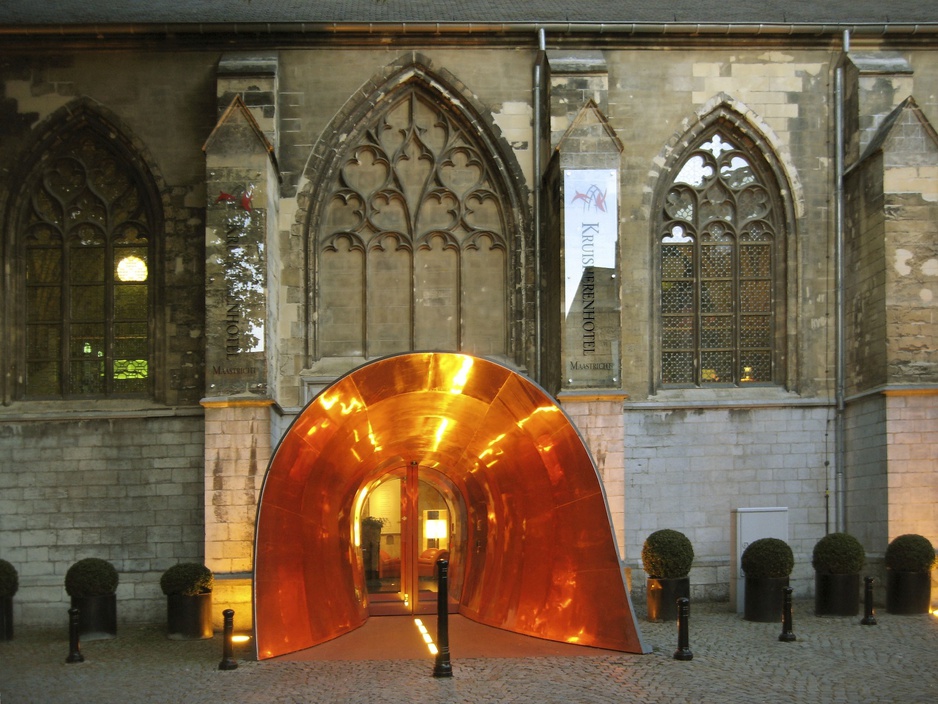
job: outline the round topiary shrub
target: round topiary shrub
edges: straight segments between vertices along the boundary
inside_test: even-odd
[[[648,576],[655,579],[667,579],[684,578],[688,576],[694,557],[694,551],[690,540],[681,532],[670,529],[661,529],[650,534],[643,545],[641,556],[644,569]]]
[[[18,575],[17,571],[10,562],[0,559],[0,597],[7,597],[12,598],[18,590]]]
[[[66,590],[69,596],[81,598],[86,597],[103,596],[115,593],[120,578],[114,566],[108,561],[98,558],[85,558],[73,564],[66,573],[65,582]]]
[[[161,590],[166,595],[179,595],[192,596],[212,592],[214,581],[212,570],[199,563],[181,563],[168,568],[162,575],[160,581]]]
[[[744,551],[741,557],[741,566],[746,577],[763,578],[784,578],[790,575],[794,566],[794,558],[792,550],[785,541],[775,538],[763,538],[752,542]]]
[[[899,572],[927,572],[931,570],[935,562],[935,551],[930,541],[923,536],[916,534],[905,534],[897,537],[890,542],[885,553],[885,563],[887,568]]]
[[[858,574],[865,563],[865,552],[861,543],[853,536],[846,533],[831,533],[821,538],[815,545],[812,556],[812,567],[819,572],[829,574]]]

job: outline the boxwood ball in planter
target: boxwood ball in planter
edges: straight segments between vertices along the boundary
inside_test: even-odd
[[[855,616],[859,611],[859,574],[865,562],[865,552],[861,543],[853,536],[846,533],[831,533],[821,538],[815,545],[812,556],[812,565],[815,570],[815,614],[823,615]]]
[[[781,622],[784,600],[784,589],[789,583],[789,577],[794,566],[794,557],[791,549],[785,541],[777,538],[762,538],[748,544],[741,557],[741,566],[745,576],[744,620],[760,622]]]
[[[931,570],[935,563],[935,552],[932,544],[926,537],[916,534],[903,534],[890,541],[885,553],[885,562],[887,574],[886,594],[887,598],[887,612],[894,614],[917,614],[928,613],[930,608],[931,580]]]
[[[214,579],[212,571],[201,563],[181,563],[167,569],[161,577],[160,583],[161,589],[167,597],[167,621],[169,638],[177,639],[205,639],[213,637],[213,630],[211,616]]]
[[[71,598],[71,607],[79,609],[79,633],[83,638],[92,639],[113,638],[117,632],[116,601],[116,591],[119,581],[119,576],[114,566],[106,560],[99,558],[85,558],[73,564],[66,573],[65,582],[66,591]]]
[[[19,585],[17,569],[9,562],[0,558],[0,641],[8,641],[13,639],[13,624],[12,601],[14,596],[18,590]]]
[[[643,546],[642,553],[643,568],[648,575],[646,586],[647,618],[651,621],[661,621],[677,619],[677,598],[689,597],[689,573],[694,557],[693,547],[689,539],[681,532],[671,529],[662,529],[649,535]]]

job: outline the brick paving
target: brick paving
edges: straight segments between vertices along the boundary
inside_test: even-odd
[[[877,611],[877,626],[859,626],[859,618],[813,616],[813,602],[796,601],[793,610],[794,643],[778,642],[782,624],[749,623],[729,611],[726,603],[692,604],[689,633],[693,661],[681,663],[672,657],[678,643],[675,623],[640,623],[645,641],[654,651],[647,655],[610,654],[606,651],[579,657],[453,658],[453,679],[432,678],[433,659],[329,661],[253,661],[245,648],[237,647],[238,669],[220,672],[221,636],[205,641],[167,640],[162,625],[122,625],[116,640],[82,642],[83,664],[65,664],[69,642],[65,631],[20,629],[12,642],[0,643],[0,704],[42,703],[238,703],[365,702],[470,702],[474,704],[514,702],[655,702],[758,702],[933,703],[938,695],[938,618],[929,615],[896,616]]]

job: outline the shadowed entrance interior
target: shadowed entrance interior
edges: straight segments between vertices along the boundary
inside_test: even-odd
[[[369,603],[366,570],[356,536],[362,490],[398,467],[421,467],[442,474],[465,505],[458,611],[461,615],[483,624],[551,640],[633,652],[645,652],[632,610],[599,476],[585,445],[564,412],[542,388],[509,369],[488,360],[459,354],[409,353],[372,362],[353,371],[319,394],[300,414],[282,440],[270,464],[261,495],[255,544],[254,619],[258,658],[265,659],[322,643],[359,627],[367,620]]]

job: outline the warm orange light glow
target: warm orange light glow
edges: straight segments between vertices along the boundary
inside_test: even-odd
[[[414,620],[423,640],[427,644],[429,652],[433,655],[437,655],[438,650],[433,641],[433,640],[421,619],[415,618]]]
[[[445,539],[447,536],[448,528],[446,520],[438,519],[428,519],[425,521],[424,536],[428,539]]]
[[[468,380],[470,371],[473,365],[473,359],[467,356],[463,358],[461,367],[459,369],[453,376],[450,393],[455,394],[461,394]]]
[[[123,258],[118,264],[117,269],[118,279],[123,282],[142,282],[147,280],[148,274],[148,269],[145,261],[139,257],[131,255]]]
[[[278,446],[265,479],[258,510],[253,585],[258,658],[264,659],[324,642],[362,625],[368,616],[363,566],[357,552],[358,526],[367,491],[385,474],[404,467],[434,468],[450,483],[461,502],[463,534],[454,536],[467,559],[451,561],[451,578],[460,584],[459,613],[477,622],[541,638],[633,652],[645,652],[627,592],[599,475],[580,434],[546,391],[514,371],[486,359],[446,353],[410,353],[374,361],[337,380],[298,416]],[[419,602],[415,594],[403,596],[407,605]]]
[[[250,641],[252,636],[244,634],[240,634],[238,635],[233,635],[231,639],[233,644],[242,644]]]
[[[434,437],[434,443],[432,447],[432,451],[437,451],[440,445],[445,437],[447,428],[450,422],[449,418],[442,418],[440,422]]]

